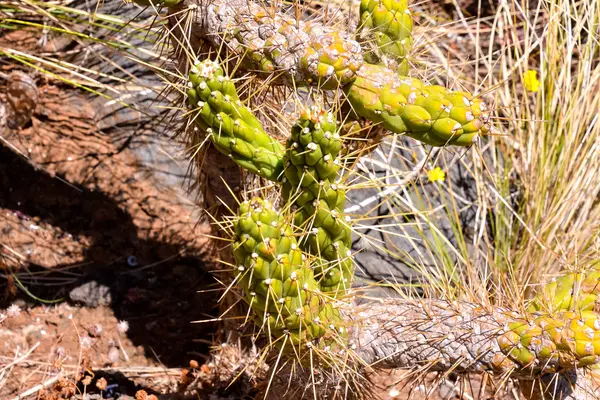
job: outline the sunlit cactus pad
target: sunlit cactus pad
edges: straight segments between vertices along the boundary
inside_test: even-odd
[[[201,10],[206,14],[199,23],[200,32],[213,32],[202,37],[224,53],[224,57],[247,71],[268,73],[269,81],[291,87],[306,86],[329,90],[343,89],[356,113],[361,117],[383,126],[393,133],[405,134],[425,143],[436,146],[454,145],[469,146],[479,137],[490,130],[489,118],[482,101],[465,92],[453,92],[438,86],[428,86],[417,79],[404,77],[397,72],[406,73],[406,56],[411,44],[410,32],[412,27],[411,17],[405,2],[367,1],[362,3],[364,26],[360,34],[376,36],[376,49],[365,48],[348,33],[316,21],[299,20],[281,12],[268,11],[256,3],[243,0],[215,0]],[[395,62],[380,62],[376,52]],[[369,64],[369,59],[379,64]]]

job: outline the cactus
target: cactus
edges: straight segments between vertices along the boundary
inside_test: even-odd
[[[248,70],[270,73],[273,82],[290,86],[311,85],[324,89],[342,88],[347,93],[351,105],[359,116],[380,124],[393,133],[406,134],[425,143],[436,146],[453,145],[470,147],[475,139],[489,130],[488,116],[482,101],[465,92],[450,92],[439,86],[427,86],[417,79],[398,76],[397,72],[380,65],[365,63],[362,46],[345,33],[315,22],[299,21],[282,13],[266,12],[260,5],[244,0],[214,0],[207,3],[201,2],[194,21],[193,31],[218,49],[227,49],[227,59],[238,58],[242,67]],[[386,5],[386,10],[392,10],[380,19],[375,1],[366,3],[365,10],[373,9],[372,18],[375,31],[386,30],[386,25],[382,22],[394,14],[395,6]],[[402,3],[398,3],[398,11],[402,9]]]
[[[235,231],[234,255],[237,265],[237,282],[244,291],[246,300],[254,312],[254,319],[260,327],[283,345],[301,345],[314,344],[322,348],[330,347],[345,337],[345,331],[338,309],[322,295],[307,258],[300,250],[290,227],[280,213],[276,211],[270,203],[259,198],[254,198],[241,204],[234,224]],[[299,346],[301,352],[306,346]]]
[[[392,132],[405,134],[425,143],[436,146],[452,145],[469,146],[481,135],[490,130],[485,104],[479,99],[474,98],[466,92],[452,92],[440,86],[428,86],[414,78],[401,77],[385,67],[367,64],[360,70],[354,83],[346,89],[348,99],[357,114],[370,120],[381,124]]]
[[[199,129],[208,131],[217,150],[231,156],[240,166],[282,185],[282,201],[278,211],[258,197],[242,204],[235,220],[234,254],[236,265],[235,281],[243,291],[255,322],[276,345],[294,344],[293,348],[331,348],[333,342],[343,350],[355,349],[353,369],[372,362],[380,366],[409,368],[426,363],[433,370],[481,371],[502,372],[517,378],[538,379],[548,374],[597,364],[600,354],[600,324],[592,306],[596,299],[595,281],[599,272],[566,275],[551,285],[522,313],[491,305],[433,300],[397,299],[359,306],[348,302],[353,272],[350,227],[343,215],[345,192],[339,176],[340,151],[344,146],[333,114],[318,108],[307,108],[293,127],[285,148],[269,137],[249,110],[240,104],[234,86],[214,62],[205,61],[190,70],[188,99]],[[346,34],[315,22],[303,22],[245,0],[199,2],[191,29],[216,49],[225,49],[226,59],[260,75],[267,73],[273,84],[314,86],[311,90],[340,90],[354,113],[342,115],[343,119],[360,117],[395,133],[404,134],[434,146],[469,146],[491,129],[485,103],[468,93],[450,90],[401,75],[411,43],[408,19],[405,2],[362,1],[360,37],[370,37],[375,45],[365,49]],[[581,295],[572,295],[571,286],[582,279]]]
[[[267,179],[278,180],[283,172],[283,146],[264,131],[261,124],[248,108],[243,105],[239,98],[234,84],[218,64],[210,60],[205,60],[191,68],[188,77],[187,103],[193,108],[194,121],[198,128],[206,132],[217,149],[230,157],[240,166]]]
[[[545,310],[550,312],[557,311],[593,311],[597,308],[598,298],[600,294],[600,262],[597,262],[582,273],[567,273],[545,286],[542,291],[531,303],[528,308],[528,311],[533,312]]]
[[[397,71],[398,75],[406,76],[408,72],[408,64],[407,57],[411,50],[413,41],[412,36],[413,23],[408,5],[406,0],[362,0],[360,6],[360,22],[358,35],[364,47],[369,45],[373,48],[365,54],[365,59],[372,64],[384,64],[387,68]]]
[[[294,126],[287,144],[285,156],[285,176],[282,189],[284,199],[292,204],[295,225],[308,233],[300,243],[306,251],[323,259],[314,266],[322,291],[331,292],[337,295],[342,294],[350,287],[354,273],[350,249],[351,245],[350,217],[343,217],[345,202],[345,190],[338,177],[340,160],[339,155],[342,144],[335,118],[332,114],[316,106],[304,111]]]

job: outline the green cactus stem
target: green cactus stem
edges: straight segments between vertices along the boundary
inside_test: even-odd
[[[294,223],[306,233],[300,243],[305,250],[321,259],[314,266],[321,288],[325,292],[330,292],[336,296],[345,293],[351,286],[354,270],[351,252],[351,234],[349,217],[343,215],[345,204],[345,190],[338,177],[340,160],[339,155],[342,144],[334,115],[318,107],[313,107],[304,111],[294,126],[286,147],[285,160],[285,178],[283,182],[283,197],[287,202],[291,202],[294,213]]]
[[[568,273],[545,285],[542,291],[532,302],[528,307],[528,311],[532,312],[539,311],[594,311],[598,306],[600,291],[600,262],[597,262],[588,269],[580,273]]]
[[[216,62],[207,60],[197,63],[191,68],[188,77],[187,103],[192,109],[192,115],[197,128],[206,132],[217,149],[230,157],[240,166],[267,179],[276,181],[281,178],[283,169],[283,146],[264,131],[259,121],[252,113],[240,100],[233,82]]]
[[[364,56],[368,62],[374,64],[382,64],[388,68],[397,71],[398,75],[407,76],[409,68],[407,58],[413,45],[412,33],[413,23],[410,11],[406,0],[362,0],[360,6],[360,22],[358,36],[363,47],[371,48]]]
[[[287,341],[288,344],[316,345],[324,349],[329,349],[347,335],[339,313],[332,302],[322,294],[309,264],[310,260],[300,250],[289,223],[270,203],[259,198],[241,203],[235,223],[234,255],[236,260],[237,282],[244,291],[245,297],[253,312],[255,323],[279,342]]]
[[[418,79],[398,76],[395,72],[382,66],[365,64],[358,73],[355,82],[346,88],[348,99],[357,114],[374,122],[383,124],[385,128],[395,133],[408,135],[422,142],[436,146],[452,145],[469,146],[481,135],[487,133],[490,128],[485,103],[465,92],[450,91],[440,86],[427,86]]]

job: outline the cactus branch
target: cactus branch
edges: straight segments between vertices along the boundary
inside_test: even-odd
[[[217,63],[207,60],[196,64],[190,69],[187,94],[187,101],[194,115],[195,129],[200,129],[206,132],[217,149],[230,157],[240,166],[252,172],[271,180],[279,180],[283,172],[283,146],[264,131],[261,124],[248,108],[243,105],[239,98],[234,84]]]
[[[254,312],[254,321],[274,338],[286,343],[297,345],[320,339],[319,343],[331,342],[327,337],[338,338],[339,334],[340,315],[330,302],[320,296],[320,291],[309,263],[298,247],[296,240],[289,225],[270,203],[259,198],[241,203],[239,213],[234,223],[236,232],[234,248],[234,254],[237,264],[237,280],[244,291],[246,300]],[[303,350],[305,346],[300,346],[299,352]]]
[[[339,181],[340,159],[339,155],[342,143],[334,115],[318,107],[312,107],[301,113],[300,118],[292,128],[292,133],[287,143],[285,159],[286,165],[282,188],[283,198],[294,207],[294,224],[303,231],[303,237],[299,244],[308,252],[322,259],[314,268],[320,283],[321,290],[336,296],[342,295],[350,288],[354,273],[354,268],[351,253],[351,239],[350,218],[343,215],[345,205],[346,195],[343,185]]]
[[[316,22],[305,22],[288,16],[275,9],[265,7],[247,0],[195,0],[196,8],[194,12],[192,31],[194,35],[206,40],[216,49],[228,49],[228,58],[238,58],[241,66],[251,70],[270,74],[277,80],[290,86],[305,85],[315,85],[325,89],[344,88],[351,104],[357,114],[376,123],[382,123],[385,128],[397,134],[406,134],[425,143],[436,146],[453,145],[470,146],[475,139],[490,129],[484,103],[467,93],[449,91],[439,86],[428,86],[416,79],[398,76],[397,72],[383,66],[366,63],[363,58],[363,48],[346,33]]]
[[[578,319],[575,315],[558,315],[552,318],[548,315],[524,317],[510,310],[494,307],[485,307],[470,303],[455,303],[439,300],[420,301],[416,300],[391,299],[380,303],[368,303],[343,314],[352,321],[352,326],[358,326],[351,334],[351,339],[356,342],[359,356],[365,362],[387,368],[410,368],[420,365],[429,365],[431,370],[466,372],[481,371],[504,373],[523,379],[533,379],[541,375],[593,364],[598,359],[594,352],[593,345],[584,350],[587,343],[597,344],[600,332],[597,328],[591,328],[592,339],[580,333],[586,330],[587,324],[577,325]],[[533,322],[540,319],[553,320],[541,329]],[[552,337],[551,332],[554,326],[564,327],[561,334]],[[532,335],[518,329],[523,326],[532,327],[537,331]],[[506,338],[517,334],[517,341],[509,345]],[[577,332],[565,327],[581,326]],[[524,349],[530,354],[529,358],[521,356]],[[591,318],[596,322],[598,316],[594,314]],[[588,350],[593,355],[588,357]]]
[[[474,98],[469,93],[450,91],[443,87],[434,85],[429,86],[417,79],[399,76],[393,71],[378,65],[365,64],[358,72],[356,81],[346,88],[348,99],[357,114],[374,122],[383,124],[386,129],[399,134],[405,134],[425,143],[436,146],[452,145],[469,146],[481,135],[489,131],[488,116],[485,105],[480,99]]]
[[[264,5],[245,0],[196,0],[184,2],[186,5],[195,4],[192,33],[210,42],[215,49],[228,49],[229,56],[238,57],[244,67],[258,72],[275,73],[283,83],[296,85],[303,84],[316,84],[322,87],[335,87],[353,80],[356,71],[363,63],[362,50],[358,42],[351,39],[349,34],[318,23],[304,22],[288,16]]]
[[[397,71],[399,75],[407,75],[408,69],[407,57],[413,45],[412,32],[413,23],[411,14],[406,0],[362,0],[360,7],[360,22],[358,35],[363,45],[370,48],[369,52],[365,54],[365,58],[371,63],[384,65],[388,68]]]

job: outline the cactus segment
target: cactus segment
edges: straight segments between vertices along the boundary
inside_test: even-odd
[[[589,311],[574,312],[566,311],[553,316],[545,313],[534,313],[526,319],[515,319],[508,323],[506,331],[499,337],[498,342],[501,350],[513,361],[519,364],[522,368],[530,370],[535,373],[542,371],[546,373],[596,364],[600,361],[600,321],[597,314]]]
[[[528,308],[528,312],[543,311],[551,312],[556,311],[592,311],[596,310],[599,301],[600,289],[600,262],[598,262],[586,271],[582,273],[568,273],[562,276],[545,286],[543,290],[532,302]]]
[[[406,76],[408,72],[408,66],[407,57],[412,47],[413,42],[412,35],[413,22],[406,0],[362,0],[360,6],[360,22],[358,35],[364,46],[372,49],[365,54],[365,59],[371,64],[384,64],[387,68],[397,71],[398,75]]]
[[[285,158],[285,179],[283,185],[283,198],[294,204],[294,224],[307,233],[300,242],[304,250],[320,258],[313,266],[322,291],[340,295],[350,288],[354,272],[351,254],[351,232],[348,218],[343,217],[345,202],[345,191],[338,181],[339,157],[341,142],[336,121],[332,114],[316,106],[303,112],[292,129],[292,133],[287,143]]]
[[[338,309],[321,294],[309,262],[299,248],[290,226],[281,215],[270,203],[259,198],[241,203],[235,223],[235,232],[234,255],[237,267],[237,282],[245,293],[245,298],[253,312],[255,322],[274,338],[280,339],[287,335],[289,344],[306,344],[318,340],[317,344],[325,346],[345,335],[345,329],[341,323],[341,318]]]
[[[211,25],[210,29],[219,34],[206,38],[218,48],[227,48],[231,55],[239,57],[244,68],[260,72],[273,73],[288,85],[318,85],[323,88],[334,89],[351,81],[364,62],[361,46],[346,33],[317,23],[298,20],[282,13],[272,13],[259,4],[231,0],[212,5],[206,9],[206,22]]]
[[[281,178],[283,167],[283,146],[264,131],[261,124],[248,108],[243,105],[239,98],[234,84],[224,73],[218,64],[210,60],[206,60],[191,67],[188,78],[187,102],[194,112],[193,116],[196,124],[196,129],[202,129],[209,135],[212,142],[218,150],[229,156],[242,167],[267,179],[276,181]]]
[[[321,32],[311,35],[314,39],[309,42],[304,55],[300,60],[300,64],[309,74],[308,83],[314,83],[325,89],[333,89],[351,82],[355,77],[358,70],[363,65],[363,59],[360,55],[360,47],[357,42],[349,40],[341,36],[339,32],[334,31],[332,32]]]
[[[435,146],[453,145],[464,146],[472,145],[479,136],[488,132],[490,128],[485,104],[479,99],[473,98],[469,93],[449,91],[443,87],[434,85],[428,86],[418,79],[398,76],[395,72],[382,66],[368,64],[364,64],[357,74],[357,79],[346,89],[347,97],[357,114],[376,123],[380,123],[387,129],[395,133],[408,135],[422,142]]]

